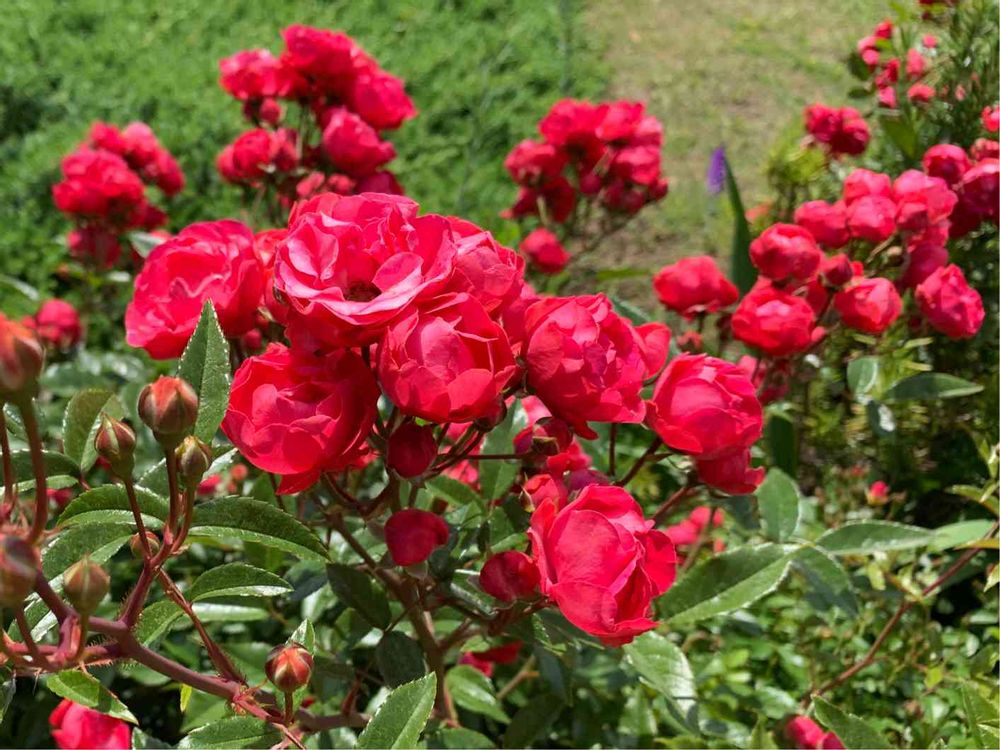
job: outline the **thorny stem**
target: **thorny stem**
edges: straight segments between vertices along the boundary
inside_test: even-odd
[[[123,480],[126,492],[136,525],[143,553],[144,560],[152,559],[152,551],[150,547],[144,522],[142,519],[141,512],[135,490],[134,483],[131,476],[126,476]]]
[[[27,621],[22,603],[13,608],[16,623],[28,652],[32,659],[32,666],[39,669],[44,669],[48,667],[48,662],[42,654],[31,633],[31,628]]]
[[[41,440],[33,403],[30,399],[16,404],[22,417],[28,440],[35,483],[35,505],[33,521],[27,540],[30,544],[35,544],[40,538],[45,530],[48,519],[48,502],[45,466]]]

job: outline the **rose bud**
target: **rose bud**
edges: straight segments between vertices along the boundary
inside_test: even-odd
[[[870,334],[882,334],[899,316],[902,309],[902,301],[892,282],[882,277],[872,277],[858,280],[837,293],[834,298],[834,305],[845,326]]]
[[[265,664],[265,673],[270,682],[282,693],[288,694],[308,684],[313,668],[313,657],[302,645],[292,642],[275,647],[269,654]]]
[[[503,602],[512,602],[518,599],[529,598],[537,591],[540,578],[538,570],[530,557],[519,551],[510,550],[492,556],[485,562],[479,577],[480,586],[486,593]]]
[[[108,593],[110,586],[110,578],[103,568],[90,560],[89,555],[70,567],[65,573],[63,578],[64,590],[66,597],[77,611],[82,615],[92,614]]]
[[[211,464],[213,455],[210,446],[193,435],[186,436],[175,450],[175,456],[177,461],[180,480],[189,489],[197,487],[199,483]]]
[[[0,400],[16,401],[34,396],[37,392],[37,380],[44,363],[44,349],[34,333],[25,326],[10,320],[0,313]]]
[[[836,255],[825,257],[822,262],[820,268],[821,277],[824,284],[833,288],[838,288],[844,285],[854,277],[854,269],[849,257],[845,254],[841,253]]]
[[[137,533],[132,535],[129,542],[130,550],[134,558],[141,559],[144,555],[144,551],[140,535]],[[145,533],[146,541],[151,553],[155,554],[159,551],[160,545],[159,538],[152,532],[147,530]]]
[[[408,479],[422,475],[430,467],[437,455],[437,442],[434,436],[433,425],[421,426],[413,422],[405,422],[389,436],[386,460],[387,465],[401,477]]]
[[[393,514],[388,520],[385,526],[385,540],[390,554],[395,564],[401,566],[415,565],[426,560],[435,548],[447,543],[450,531],[448,525],[443,519],[433,513],[417,509],[407,508]]]
[[[112,473],[116,476],[123,479],[131,476],[134,466],[134,452],[136,444],[136,437],[134,431],[125,423],[102,412],[100,424],[94,439],[94,445],[98,456],[106,461]]]
[[[33,590],[38,571],[39,557],[35,548],[19,537],[5,535],[0,538],[0,607],[18,607]]]
[[[185,381],[178,377],[161,376],[155,382],[144,387],[140,394],[138,402],[138,412],[140,417],[152,430],[158,441],[169,447],[179,444],[184,435],[195,423],[198,410],[198,398],[193,388]]]
[[[804,228],[796,225],[779,223],[770,227],[751,243],[749,251],[751,261],[761,274],[777,282],[791,280],[808,281],[817,274],[823,255],[812,234]]]
[[[876,506],[885,505],[889,500],[889,486],[883,480],[877,480],[871,484],[866,493],[866,499],[869,505]]]

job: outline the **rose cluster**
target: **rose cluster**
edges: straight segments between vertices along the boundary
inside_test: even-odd
[[[643,102],[621,101],[595,104],[585,101],[566,99],[555,103],[537,125],[542,141],[526,139],[517,144],[506,157],[504,166],[519,189],[515,202],[503,215],[509,218],[537,217],[540,225],[525,237],[520,249],[541,273],[557,273],[570,259],[563,245],[585,232],[593,231],[594,210],[599,209],[604,214],[598,221],[597,233],[612,231],[648,204],[660,200],[667,194],[668,184],[661,170],[662,124],[646,111]]]
[[[870,140],[871,134],[868,126],[858,110],[850,107],[832,108],[816,102],[804,109],[804,120],[805,128],[813,142],[821,146],[834,158],[844,155],[856,156],[864,152]]]
[[[243,105],[244,116],[255,126],[224,148],[217,158],[217,169],[226,182],[273,191],[284,205],[320,192],[332,191],[343,194],[371,191],[400,194],[404,192],[392,172],[384,168],[395,156],[394,146],[383,138],[384,131],[395,129],[417,112],[400,79],[383,70],[352,38],[343,33],[293,24],[282,31],[285,48],[277,57],[265,49],[244,50],[220,61],[220,86]]]
[[[121,129],[103,122],[95,122],[85,141],[61,161],[62,179],[51,188],[56,207],[73,221],[75,227],[67,237],[71,256],[99,268],[109,268],[114,266],[128,245],[125,235],[131,230],[153,231],[165,225],[167,217],[163,210],[150,202],[146,187],[155,186],[167,198],[181,191],[184,185],[184,176],[175,158],[161,145],[150,127],[142,122],[134,122]]]
[[[913,104],[922,105],[929,103],[939,92],[925,81],[931,70],[933,59],[937,52],[938,40],[934,34],[925,34],[916,45],[905,49],[901,54],[896,54],[893,43],[895,27],[891,20],[886,19],[878,23],[872,32],[858,41],[856,51],[861,63],[861,68],[867,70],[879,106],[892,109],[897,107],[902,95]],[[953,95],[959,100],[964,96],[962,91],[956,90]]]
[[[413,200],[396,195],[325,193],[295,204],[285,228],[256,234],[234,220],[194,224],[153,250],[137,280],[126,318],[128,340],[158,358],[178,357],[194,329],[205,301],[211,301],[225,336],[242,341],[256,329],[258,350],[236,370],[223,430],[249,463],[280,478],[279,493],[294,493],[380,461],[388,472],[417,484],[442,472],[474,484],[477,478],[482,439],[521,400],[530,422],[512,441],[525,501],[533,508],[530,555],[514,549],[489,559],[480,574],[482,588],[502,602],[529,599],[556,603],[571,621],[614,645],[652,627],[650,603],[673,582],[676,555],[668,536],[654,529],[635,500],[610,477],[593,470],[578,441],[597,438],[597,423],[647,425],[668,450],[687,455],[705,483],[724,492],[753,491],[763,472],[750,466],[750,447],[761,435],[762,413],[750,378],[740,367],[705,355],[679,355],[667,364],[670,330],[660,322],[637,326],[619,314],[604,295],[556,297],[535,293],[525,280],[523,259],[479,227],[459,219],[421,212]],[[440,514],[415,507],[396,510],[384,524],[390,558],[400,566],[418,565],[450,538],[451,530]]]

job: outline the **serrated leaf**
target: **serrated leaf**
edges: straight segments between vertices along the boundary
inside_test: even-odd
[[[946,399],[966,396],[978,393],[984,389],[982,385],[952,375],[941,373],[925,372],[913,375],[895,383],[885,394],[883,400],[890,401],[925,400]]]
[[[856,616],[858,612],[857,602],[848,573],[837,560],[824,550],[812,547],[808,547],[800,550],[793,560],[793,564],[806,578],[815,594],[826,607],[837,606],[849,616]]]
[[[390,750],[415,747],[433,706],[437,688],[437,682],[435,673],[431,673],[420,679],[405,684],[392,691],[373,716],[359,737],[356,747],[362,749],[386,748]]]
[[[971,737],[976,747],[985,750],[992,750],[996,745],[993,739],[998,723],[998,711],[995,701],[992,703],[983,698],[974,688],[966,684],[962,684],[961,690],[964,713]]]
[[[445,683],[452,697],[456,704],[474,713],[481,714],[501,722],[509,722],[510,718],[502,709],[496,697],[492,683],[481,671],[469,665],[459,665],[446,672]]]
[[[194,432],[197,437],[210,444],[220,426],[228,405],[230,385],[230,359],[229,346],[222,332],[212,302],[206,300],[197,326],[182,355],[178,368],[178,376],[192,385],[199,397],[199,407]]]
[[[142,731],[137,727],[132,730],[132,750],[167,750],[174,747],[173,746]]]
[[[274,506],[247,498],[226,497],[204,503],[196,506],[191,532],[193,536],[216,538],[236,538],[283,550],[304,559],[324,560],[328,557],[326,549],[317,536],[294,517]]]
[[[928,545],[933,537],[931,531],[919,527],[883,521],[858,521],[845,524],[839,528],[830,530],[821,535],[815,544],[834,555],[868,554],[873,552],[908,549]]]
[[[775,541],[785,541],[795,532],[799,521],[799,502],[798,489],[794,481],[780,469],[772,468],[756,491],[764,535]]]
[[[47,688],[59,696],[107,715],[136,724],[138,723],[135,717],[121,701],[95,678],[86,672],[75,670],[65,670],[49,677],[46,683]]]
[[[64,454],[51,451],[43,451],[45,470],[47,477],[58,476],[79,476],[80,468],[76,461]],[[33,480],[33,471],[30,450],[16,450],[11,452],[11,464],[13,479],[22,481]],[[0,479],[3,479],[3,468],[0,464]]]
[[[877,356],[863,356],[850,361],[847,366],[847,382],[848,388],[855,398],[866,395],[877,384],[881,361]]]
[[[415,640],[394,630],[384,634],[375,649],[375,659],[380,673],[389,687],[394,687],[419,678],[427,673],[423,650]]]
[[[814,699],[815,714],[820,723],[828,729],[836,733],[847,750],[862,750],[867,748],[877,750],[884,750],[891,747],[881,735],[864,721],[856,716],[843,711],[817,695]]]
[[[160,496],[166,496],[169,492],[165,461],[161,460],[140,477],[136,484]],[[205,475],[221,474],[229,469],[239,456],[236,448],[230,448],[214,458]]]
[[[697,694],[693,673],[683,652],[663,635],[648,631],[623,647],[627,660],[639,674],[643,681],[659,693],[665,700],[670,714],[681,730],[699,734]]]
[[[984,539],[994,523],[988,520],[971,520],[969,521],[962,521],[946,525],[933,530],[929,547],[930,551],[941,551],[980,541]]]
[[[106,413],[110,416],[121,419],[124,415],[124,409],[115,393],[107,389],[89,388],[77,393],[68,403],[63,420],[63,449],[65,454],[79,465],[82,472],[88,471],[96,461],[97,455],[93,444],[100,421],[101,414]]]
[[[503,736],[503,747],[509,749],[530,747],[537,738],[550,727],[559,716],[564,705],[564,701],[553,693],[546,693],[541,695],[533,696],[529,702],[515,713]]]
[[[428,481],[426,486],[433,493],[459,506],[473,504],[485,509],[485,500],[465,483],[447,476],[441,475]]]
[[[168,632],[174,623],[183,616],[183,612],[177,604],[168,600],[163,600],[149,605],[141,612],[138,624],[135,631],[135,636],[138,642],[147,647]]]
[[[292,590],[292,586],[279,576],[264,570],[242,563],[229,563],[208,570],[199,576],[188,592],[188,599],[193,602],[211,597],[230,596],[273,597],[284,594]]]
[[[752,548],[746,547],[728,551],[699,564],[676,582],[660,600],[662,613],[674,624],[690,623],[746,606],[774,590],[785,576],[792,556],[796,549],[770,543]]]
[[[438,731],[438,738],[441,746],[447,750],[489,750],[495,746],[489,738],[480,733],[470,729],[459,727],[460,728],[444,727]]]
[[[47,580],[51,580],[88,554],[95,558],[107,559],[130,538],[133,532],[132,524],[101,524],[71,527],[59,533],[48,547],[42,553],[42,571]]]
[[[327,576],[332,590],[343,603],[356,611],[373,626],[383,630],[387,628],[391,620],[389,605],[384,593],[368,575],[349,566],[340,564],[329,564],[327,568]]]
[[[133,523],[134,519],[125,488],[120,485],[104,485],[84,492],[68,504],[59,516],[58,521],[60,525],[79,525],[113,523]],[[136,487],[136,497],[144,523],[157,528],[166,518],[169,511],[169,504],[167,500],[141,487]]]
[[[280,742],[281,736],[277,729],[259,719],[248,716],[237,716],[225,718],[192,731],[179,742],[177,747],[185,749],[214,750],[237,748],[269,748]]]

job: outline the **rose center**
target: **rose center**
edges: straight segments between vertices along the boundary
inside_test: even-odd
[[[348,287],[345,292],[345,300],[352,301],[365,302],[374,299],[379,296],[381,290],[371,282],[355,282]]]

